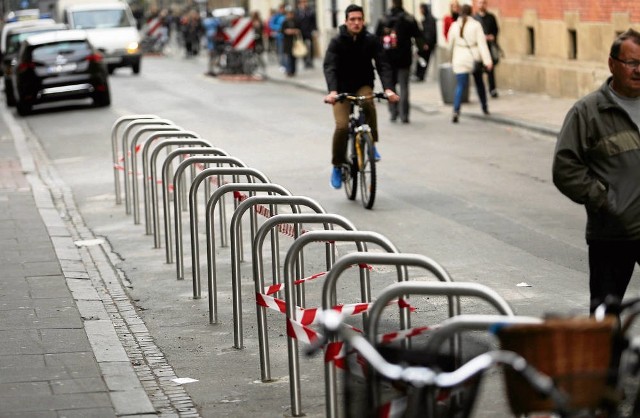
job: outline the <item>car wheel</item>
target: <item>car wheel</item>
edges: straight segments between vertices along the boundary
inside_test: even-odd
[[[99,107],[105,107],[110,106],[111,102],[109,89],[108,88],[103,92],[98,92],[94,93],[93,98],[93,102],[94,106]]]
[[[16,105],[17,111],[20,116],[25,116],[31,113],[32,105],[30,104],[21,102],[17,102]]]
[[[132,64],[132,70],[134,74],[139,74],[140,70],[140,59]]]

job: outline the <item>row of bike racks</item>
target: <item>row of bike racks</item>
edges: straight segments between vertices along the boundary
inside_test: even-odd
[[[292,416],[302,416],[301,391],[298,340],[311,338],[316,309],[346,309],[348,305],[339,305],[336,288],[339,277],[349,268],[358,267],[361,303],[351,310],[363,313],[363,328],[371,342],[377,342],[380,318],[384,309],[397,300],[400,330],[411,330],[410,307],[406,301],[409,295],[435,295],[447,297],[449,321],[447,326],[456,329],[456,318],[461,314],[460,297],[474,297],[488,302],[497,310],[502,321],[533,321],[522,317],[516,319],[509,305],[489,287],[473,283],[453,282],[446,270],[425,255],[401,253],[391,241],[377,232],[357,230],[352,222],[340,215],[327,213],[319,203],[309,197],[292,195],[285,187],[272,183],[266,175],[231,156],[194,132],[184,130],[172,122],[154,115],[129,115],[117,119],[111,130],[116,205],[124,203],[126,215],[133,214],[135,224],[140,224],[138,154],[141,158],[145,233],[154,237],[154,248],[162,247],[160,213],[162,209],[166,263],[176,263],[176,279],[185,279],[182,214],[188,205],[193,299],[201,299],[200,258],[198,196],[202,183],[207,200],[204,206],[209,323],[218,323],[215,212],[218,207],[220,246],[227,246],[227,230],[230,244],[234,348],[243,349],[243,333],[241,279],[241,263],[244,259],[242,224],[244,215],[249,214],[252,273],[255,290],[261,381],[271,382],[270,359],[267,326],[267,309],[276,309],[286,317],[291,412]],[[371,265],[394,266],[397,271],[397,280],[372,299],[369,269]],[[338,417],[338,401],[335,361],[325,361],[326,416]],[[305,277],[304,248],[312,243],[324,243],[326,271]],[[320,308],[306,308],[305,280],[324,276]],[[267,234],[270,238],[272,284],[266,285],[264,275],[264,250]],[[434,276],[438,282],[409,281],[409,267],[421,269]],[[352,242],[356,251],[336,259],[335,242]],[[279,233],[293,238],[281,268]],[[227,220],[225,196],[232,193],[234,210],[229,224]],[[491,317],[477,318],[476,328],[487,327]],[[320,230],[305,231],[302,225],[316,224]],[[456,337],[450,345],[456,353],[459,349],[460,341]],[[292,213],[278,214],[278,207],[287,206]],[[384,252],[368,252],[368,245],[374,245]],[[161,180],[157,178],[157,165],[161,165]],[[258,224],[258,213],[267,219]],[[404,339],[401,344],[406,347],[411,343]],[[284,300],[276,297],[284,292]],[[171,209],[173,199],[173,226]]]

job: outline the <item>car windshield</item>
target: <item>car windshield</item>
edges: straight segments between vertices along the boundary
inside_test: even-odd
[[[127,27],[131,26],[124,9],[117,9],[115,10],[95,10],[77,11],[73,12],[73,17],[74,27],[78,29],[86,29]]]
[[[11,34],[7,40],[6,53],[9,54],[17,53],[23,40],[32,35],[36,33],[40,33],[57,29],[48,29],[42,28],[37,30],[26,32]]]
[[[32,58],[34,62],[47,62],[55,59],[59,56],[63,56],[68,60],[78,59],[87,55],[90,54],[90,48],[86,41],[64,41],[37,46],[32,53]]]

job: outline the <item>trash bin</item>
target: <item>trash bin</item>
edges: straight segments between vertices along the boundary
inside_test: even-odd
[[[453,104],[454,100],[455,91],[456,83],[456,79],[455,75],[452,70],[452,67],[450,63],[444,63],[439,65],[439,80],[442,99],[445,104]],[[469,83],[467,83],[467,87],[463,93],[462,100],[463,103],[467,103],[469,96]]]

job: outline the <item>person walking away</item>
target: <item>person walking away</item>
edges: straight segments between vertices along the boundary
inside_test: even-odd
[[[460,6],[458,0],[452,0],[450,4],[450,10],[449,14],[443,17],[443,33],[446,41],[448,40],[448,36],[451,25],[457,20],[459,16]]]
[[[197,56],[199,54],[200,42],[204,31],[200,17],[196,10],[191,10],[188,15],[185,28],[184,27],[186,54],[187,57]]]
[[[588,247],[590,310],[592,314],[608,295],[623,299],[635,266],[640,260],[640,159],[640,32],[630,29],[617,36],[611,46],[608,61],[608,65],[611,75],[599,88],[576,102],[567,114],[557,139],[553,161],[552,173],[555,186],[572,201],[585,206],[587,216],[586,229],[586,240]]]
[[[386,59],[382,46],[378,38],[365,29],[364,12],[361,6],[350,4],[345,11],[345,23],[338,28],[338,34],[330,40],[323,63],[323,69],[328,91],[323,101],[332,105],[335,124],[335,128],[332,141],[332,167],[331,184],[333,188],[338,189],[342,186],[342,177],[341,168],[346,162],[346,156],[349,127],[350,104],[346,102],[336,102],[337,93],[351,93],[357,95],[372,95],[375,77],[373,61],[388,100],[396,103],[400,97],[393,91],[392,78],[392,70]],[[376,110],[373,101],[367,101],[364,106],[365,118],[372,131],[373,140],[377,143],[378,136]],[[380,158],[376,147],[374,146],[376,159]]]
[[[428,67],[430,60],[430,58],[437,45],[437,29],[436,20],[432,14],[430,6],[428,4],[422,3],[420,6],[420,10],[422,15],[422,19],[421,23],[422,27],[422,34],[424,42],[424,47],[418,50],[419,61],[416,67],[416,73],[415,73],[417,81],[424,81],[426,75],[428,71]]]
[[[295,18],[295,12],[291,7],[287,6],[285,20],[282,25],[281,31],[283,36],[283,52],[285,56],[285,64],[286,74],[289,78],[295,76],[296,70],[296,57],[293,56],[293,45],[297,36],[300,36],[300,29]]]
[[[284,38],[282,31],[282,26],[286,18],[285,11],[285,4],[283,3],[279,5],[278,10],[272,17],[269,23],[270,29],[274,35],[275,39],[276,47],[276,54],[278,58],[278,63],[282,72],[286,71],[286,58],[285,58],[283,42]]]
[[[315,51],[314,38],[317,28],[316,15],[314,10],[308,6],[307,0],[299,0],[296,11],[296,18],[299,29],[300,28],[303,40],[307,47],[307,54],[304,58],[304,66],[307,70],[313,68],[313,59]]]
[[[484,68],[488,70],[492,69],[492,61],[482,27],[479,22],[471,17],[471,6],[464,4],[460,10],[460,16],[457,21],[452,24],[448,34],[449,46],[452,52],[452,68],[456,81],[452,122],[458,124],[463,94],[466,90],[469,82],[469,74],[473,75],[478,96],[482,106],[482,110],[485,115],[489,115],[486,93],[482,73]]]
[[[216,38],[220,25],[219,21],[209,10],[206,17],[203,22],[203,26],[205,33],[207,50],[208,54],[208,60],[207,75],[212,76],[216,76],[215,70],[216,58],[217,55],[216,50]]]
[[[263,58],[263,54],[265,50],[265,45],[263,36],[265,31],[263,22],[258,10],[251,12],[251,20],[252,26],[254,33],[254,52],[258,58],[259,65],[263,73],[266,73],[266,64]]]
[[[389,109],[392,121],[396,121],[399,116],[403,123],[409,123],[409,82],[413,51],[413,41],[422,48],[424,44],[422,34],[414,17],[404,10],[402,0],[392,0],[392,7],[379,22],[376,29],[376,34],[382,41],[385,55],[392,68],[392,82],[394,89],[399,86],[400,103],[389,102]]]
[[[495,66],[499,61],[501,48],[499,47],[498,40],[499,27],[495,15],[488,11],[487,8],[488,0],[478,0],[478,11],[474,17],[477,20],[481,23],[491,55],[493,63],[494,64],[492,69],[486,71],[488,83],[488,86],[491,97],[497,98],[498,96],[495,79]]]

